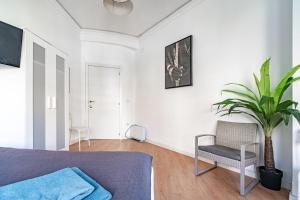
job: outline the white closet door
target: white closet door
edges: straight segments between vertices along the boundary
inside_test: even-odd
[[[46,49],[36,43],[33,43],[33,148],[36,149],[45,149],[46,147],[46,112],[45,105],[46,101],[45,82],[45,70],[46,66],[45,61],[46,53]]]
[[[69,86],[69,71],[67,59],[66,55],[58,50],[56,50],[56,105],[56,150],[59,150],[64,149],[68,150],[69,146],[69,91],[70,93]]]
[[[28,75],[28,79],[32,79],[32,103],[33,117],[32,121],[33,127],[33,148],[37,149],[56,150],[56,107],[55,103],[56,89],[56,58],[55,49],[46,42],[31,33],[31,39],[28,45],[32,52],[32,59],[33,57],[32,68],[32,76]],[[29,89],[29,95],[29,96],[31,92]],[[28,70],[29,73],[31,70]]]
[[[46,149],[49,150],[56,150],[56,50],[53,46],[48,45],[46,49],[46,86],[45,84],[46,92]]]
[[[66,144],[65,137],[65,129],[66,125],[65,120],[65,92],[65,59],[57,55],[56,56],[56,103],[57,107],[56,112],[56,145],[57,150],[66,148],[65,147],[65,142]]]

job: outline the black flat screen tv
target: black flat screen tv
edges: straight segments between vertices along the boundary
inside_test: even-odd
[[[22,44],[23,34],[23,30],[5,23],[0,21],[0,64],[7,65],[15,67],[20,67],[21,56]]]

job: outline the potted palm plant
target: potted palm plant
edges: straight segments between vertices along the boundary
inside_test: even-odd
[[[238,88],[241,90],[231,89],[226,89],[221,92],[232,94],[236,97],[226,99],[214,104],[217,108],[219,113],[223,116],[234,114],[244,114],[249,116],[259,123],[265,135],[264,158],[264,166],[259,167],[260,175],[260,180],[263,186],[275,190],[280,190],[281,186],[281,180],[283,175],[282,171],[275,168],[272,139],[272,133],[275,128],[282,123],[288,126],[291,116],[295,117],[300,124],[300,113],[296,108],[298,103],[288,99],[283,100],[283,95],[294,82],[300,80],[300,77],[293,77],[300,67],[299,65],[290,69],[272,91],[271,89],[269,69],[270,67],[270,58],[262,64],[260,71],[260,80],[254,73],[254,78],[256,85],[257,92],[242,84],[238,83],[229,83],[228,86],[233,86]]]

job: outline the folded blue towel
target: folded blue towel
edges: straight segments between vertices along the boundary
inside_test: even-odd
[[[94,180],[88,176],[78,168],[74,168],[76,167],[72,168],[74,172],[75,172],[83,179],[95,188],[95,189],[90,195],[83,199],[86,200],[111,200],[112,198],[112,197],[111,193],[106,190]]]
[[[63,200],[79,200],[84,199],[91,200],[95,199],[102,200],[107,200],[111,199],[111,194],[77,168],[66,168],[56,172],[46,175],[12,184],[0,187],[0,200],[10,200],[14,199],[23,200],[50,200],[54,199]]]

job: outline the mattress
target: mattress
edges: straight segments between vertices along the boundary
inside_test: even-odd
[[[113,195],[113,200],[151,200],[151,182],[152,156],[138,152],[79,152],[32,150],[5,148],[0,148],[0,186],[1,186],[28,179],[43,175],[68,167],[78,167],[88,175],[99,183]]]

